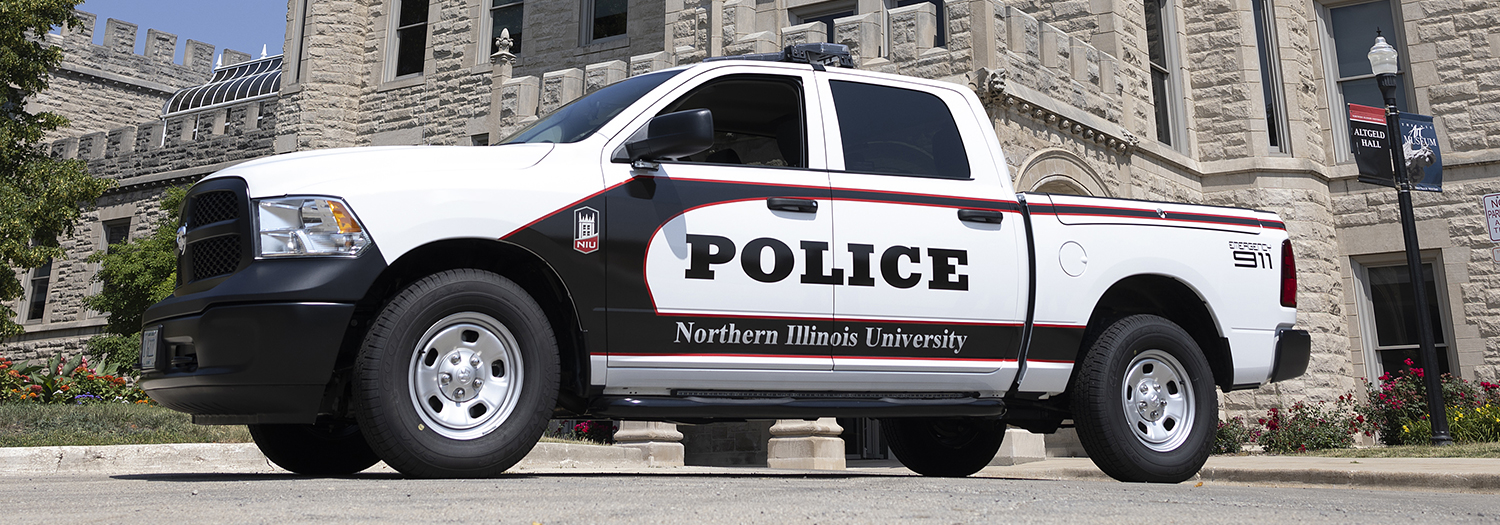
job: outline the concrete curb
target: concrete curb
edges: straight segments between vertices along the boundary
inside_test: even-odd
[[[229,444],[188,444],[26,447],[0,448],[0,475],[37,474],[88,474],[183,473],[263,473],[286,472],[270,462],[253,443],[233,443]],[[648,464],[641,450],[632,448],[561,443],[539,443],[513,470],[597,468],[647,468]],[[394,472],[381,462],[367,471]]]
[[[1357,487],[1465,490],[1492,492],[1500,491],[1500,474],[1408,472],[1306,469],[1252,469],[1225,467],[1205,467],[1199,474],[1198,479],[1209,481],[1221,481],[1241,483],[1298,483],[1314,485],[1336,485]]]

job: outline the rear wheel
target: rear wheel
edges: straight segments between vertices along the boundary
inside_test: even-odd
[[[367,335],[358,360],[355,389],[356,414],[372,448],[394,469],[413,477],[486,477],[500,474],[524,458],[540,438],[555,405],[559,378],[556,339],[539,305],[513,281],[489,272],[466,269],[437,273],[407,287],[383,309]]]
[[[906,468],[924,476],[947,477],[964,477],[978,472],[993,460],[1003,440],[1005,425],[998,420],[967,418],[900,418],[881,420],[882,431],[896,457]]]
[[[1086,451],[1103,472],[1120,481],[1177,483],[1189,479],[1201,469],[1211,451],[1217,406],[1217,395],[1208,363],[1198,345],[1185,331],[1167,319],[1152,315],[1137,315],[1118,320],[1103,331],[1080,364],[1072,391],[1072,408],[1079,437]]]
[[[369,447],[358,426],[346,423],[323,422],[309,425],[281,424],[251,424],[248,428],[257,446],[265,456],[279,467],[298,474],[320,476],[333,476],[353,474],[365,470],[379,461],[379,457]]]

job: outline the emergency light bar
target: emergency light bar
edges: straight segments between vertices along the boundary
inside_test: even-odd
[[[811,64],[815,69],[822,70],[823,66],[854,68],[853,61],[847,46],[841,44],[821,43],[804,43],[785,46],[783,51],[778,52],[716,57],[707,58],[703,61],[742,60],[752,60]]]

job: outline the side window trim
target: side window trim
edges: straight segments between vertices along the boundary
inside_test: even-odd
[[[759,68],[751,64],[709,70],[683,80],[636,115],[608,140],[604,149],[607,157],[603,160],[608,163],[608,154],[618,148],[631,136],[642,129],[648,121],[669,106],[700,86],[725,77],[739,75],[765,75],[795,77],[800,81],[803,92],[802,96],[804,116],[806,158],[808,166],[803,168],[768,166],[754,166],[758,168],[825,171],[829,157],[815,153],[828,150],[828,139],[818,131],[827,129],[822,113],[824,91],[810,71],[790,71],[779,68]]]
[[[999,168],[984,156],[992,153],[983,134],[976,135],[972,127],[976,124],[967,101],[960,95],[944,90],[934,90],[927,86],[910,85],[904,86],[887,81],[851,78],[840,78],[835,80],[918,91],[936,96],[948,109],[953,118],[969,167],[969,175],[965,178],[933,176],[917,174],[879,173],[851,170],[845,165],[842,134],[836,112],[829,75],[825,73],[816,73],[821,106],[828,113],[823,130],[828,171],[842,173],[953,181],[971,181],[980,180],[975,173],[995,171]]]

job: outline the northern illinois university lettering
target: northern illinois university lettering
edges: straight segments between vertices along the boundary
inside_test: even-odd
[[[830,242],[801,240],[799,246],[805,269],[800,278],[800,283],[858,286],[875,286],[874,265],[876,245],[851,243],[845,246],[853,262],[847,273],[844,268],[824,268],[824,253],[830,251]],[[789,277],[796,267],[797,252],[779,239],[762,237],[749,241],[739,254],[741,270],[752,279],[766,283],[779,282]],[[686,238],[690,252],[689,265],[684,274],[687,279],[715,279],[716,266],[729,263],[736,258],[737,248],[732,240],[723,236],[688,234]],[[968,265],[968,251],[955,249],[925,248],[925,254],[931,269],[927,282],[928,289],[965,291],[969,289],[969,275],[958,273],[959,267]],[[879,277],[889,286],[902,289],[911,288],[922,282],[924,273],[915,271],[903,274],[900,265],[903,260],[916,264],[923,264],[923,248],[897,245],[885,248],[879,255]],[[768,249],[773,255],[770,267],[766,267],[763,255]]]

